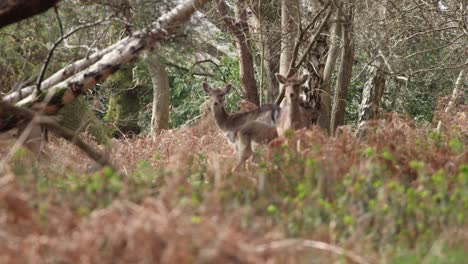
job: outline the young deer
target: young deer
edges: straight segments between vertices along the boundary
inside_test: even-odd
[[[225,96],[231,89],[230,83],[222,89],[215,89],[210,87],[207,83],[203,83],[203,88],[206,93],[210,95],[211,103],[211,107],[216,124],[223,134],[234,147],[238,154],[239,161],[234,170],[240,167],[252,154],[252,143],[261,144],[266,144],[278,136],[276,129],[276,117],[279,111],[279,107],[275,105],[264,105],[251,111],[230,114],[225,111]]]
[[[301,106],[301,99],[300,97],[302,86],[307,80],[310,77],[306,74],[299,77],[294,76],[287,78],[280,74],[275,74],[276,78],[280,83],[284,85],[285,93],[285,98],[281,105],[281,108],[276,125],[278,134],[283,136],[285,132],[290,129],[296,130],[308,126],[307,118],[304,114],[304,110]]]

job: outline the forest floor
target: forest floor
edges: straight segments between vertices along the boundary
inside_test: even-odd
[[[107,151],[114,164],[129,176],[122,178],[108,168],[100,169],[79,150],[63,140],[52,137],[47,147],[47,157],[38,162],[27,150],[19,148],[8,163],[7,173],[0,178],[0,263],[394,263],[463,263],[468,256],[468,196],[467,107],[448,116],[440,133],[405,118],[395,115],[369,126],[365,138],[357,139],[346,127],[335,137],[329,138],[317,128],[292,132],[283,138],[279,138],[257,154],[259,162],[234,173],[230,172],[236,162],[235,154],[218,132],[210,117],[204,117],[195,124],[164,132],[155,139],[147,138],[113,140],[110,147],[95,146]],[[1,141],[0,156],[5,156],[15,141]]]

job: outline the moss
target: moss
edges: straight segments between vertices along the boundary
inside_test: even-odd
[[[75,131],[86,131],[92,135],[98,143],[103,144],[108,144],[109,142],[108,134],[109,134],[107,130],[101,122],[95,115],[89,106],[84,97],[79,97],[70,104],[66,106],[58,112],[64,117],[60,124],[66,127]]]
[[[116,94],[109,99],[108,110],[103,120],[110,124],[113,129],[112,135],[117,137],[123,134],[138,134],[141,130],[138,124],[138,119],[140,107],[139,104],[139,94],[138,87],[132,88],[133,84],[131,68],[124,68],[113,76],[105,85],[114,89],[115,93]],[[118,92],[118,88],[122,89]]]

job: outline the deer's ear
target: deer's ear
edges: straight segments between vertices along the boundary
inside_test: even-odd
[[[205,82],[203,82],[202,86],[204,91],[209,94],[210,94],[212,90],[210,86]]]
[[[231,90],[232,86],[231,84],[227,84],[226,86],[225,84],[224,90],[224,94],[230,93],[228,92]]]
[[[286,77],[285,77],[282,75],[278,73],[276,73],[275,76],[279,83],[284,84],[286,83]]]
[[[309,78],[309,74],[306,74],[302,75],[299,79],[299,81],[301,85],[305,83]]]

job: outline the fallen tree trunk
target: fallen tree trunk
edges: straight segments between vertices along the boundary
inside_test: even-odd
[[[35,102],[50,99],[50,103],[60,101],[58,97],[50,95],[61,93],[68,98],[63,100],[64,105],[70,102],[77,96],[93,87],[96,83],[105,80],[108,76],[114,72],[123,64],[127,63],[138,56],[141,51],[152,46],[155,42],[171,35],[176,28],[189,19],[192,14],[199,8],[200,8],[210,0],[189,0],[179,5],[153,23],[147,28],[131,36],[125,38],[103,50],[99,51],[94,54],[70,64],[42,82],[41,87],[42,94],[38,96],[32,94],[36,86],[29,86],[7,95],[2,99],[7,102],[13,103],[22,100],[17,104],[20,106],[30,106]],[[49,108],[46,112],[55,112],[58,110]],[[65,90],[76,91],[72,93],[65,93]]]

